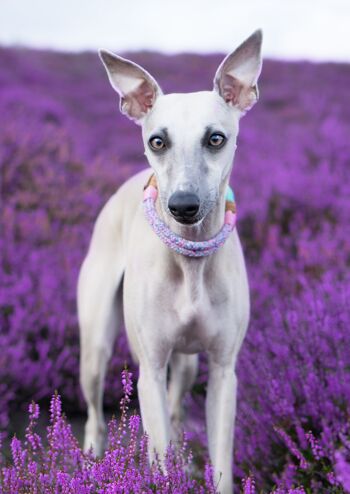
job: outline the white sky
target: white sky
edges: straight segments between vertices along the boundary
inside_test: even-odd
[[[276,58],[350,61],[350,0],[0,0],[0,44],[5,45],[19,44],[34,47],[78,51],[88,49],[106,48],[119,52],[130,50],[148,49],[172,53],[185,51],[200,52],[229,52],[259,26],[264,29],[264,55]]]

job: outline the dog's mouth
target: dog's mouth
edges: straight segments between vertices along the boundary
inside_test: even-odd
[[[194,215],[191,211],[186,214],[178,214],[174,211],[170,211],[172,210],[168,207],[168,204],[163,204],[163,211],[164,209],[167,217],[172,219],[173,220],[178,224],[182,226],[194,226],[198,224],[202,221],[203,217],[203,214],[201,214],[201,211],[196,211]]]
[[[184,220],[175,219],[178,224],[185,226],[193,226],[199,223],[200,220],[190,220],[182,219]]]
[[[200,224],[203,219],[204,218],[200,215],[192,216],[194,217],[178,216],[174,215],[169,209],[168,211],[168,215],[180,225],[183,226],[195,226]]]

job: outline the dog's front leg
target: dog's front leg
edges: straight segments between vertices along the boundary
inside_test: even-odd
[[[143,427],[149,437],[149,456],[151,463],[155,458],[155,452],[159,455],[162,465],[164,465],[164,458],[170,439],[170,422],[167,404],[166,382],[167,368],[167,364],[161,367],[155,368],[148,362],[140,362],[138,386],[138,392],[142,419]]]
[[[209,366],[209,378],[206,402],[206,414],[208,438],[209,452],[211,461],[214,467],[215,481],[219,482],[218,487],[221,494],[232,494],[233,490],[232,469],[233,441],[233,435],[236,406],[236,400],[237,380],[234,369],[234,364],[231,358],[229,363],[218,363],[210,359]]]

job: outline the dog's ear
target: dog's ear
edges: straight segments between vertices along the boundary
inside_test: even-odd
[[[261,53],[262,39],[262,30],[257,30],[234,51],[225,58],[217,70],[214,80],[214,88],[228,104],[235,106],[244,113],[250,109],[258,99],[258,92],[257,81],[261,71],[262,63]]]
[[[138,65],[121,57],[104,50],[100,50],[99,54],[107,73],[112,86],[120,96],[120,108],[121,112],[127,115],[133,120],[139,123],[153,106],[157,97],[162,93],[161,89],[153,78],[148,72]]]

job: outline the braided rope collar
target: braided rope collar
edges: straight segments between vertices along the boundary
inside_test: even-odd
[[[158,196],[158,190],[155,175],[153,174],[148,181],[144,189],[143,206],[146,217],[153,230],[164,243],[171,249],[180,254],[191,257],[201,257],[208,256],[217,251],[223,245],[235,226],[236,222],[236,205],[233,191],[228,185],[226,193],[224,224],[220,231],[215,236],[208,240],[202,241],[194,241],[188,240],[173,232],[159,217],[156,210],[155,203]]]

